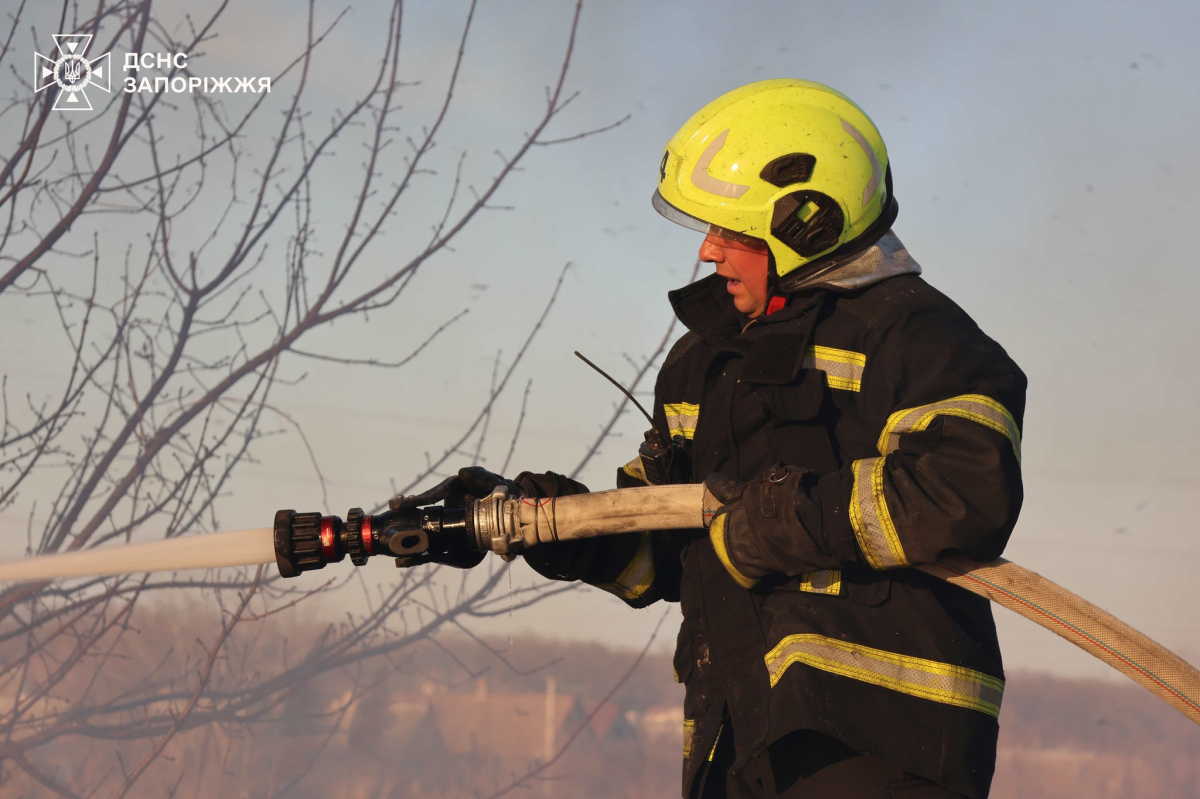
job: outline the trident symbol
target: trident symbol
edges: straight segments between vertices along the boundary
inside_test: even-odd
[[[93,86],[107,93],[111,91],[110,53],[106,53],[93,60],[86,59],[85,55],[92,38],[92,34],[57,34],[53,36],[59,54],[55,59],[35,52],[35,74],[34,79],[35,93],[57,85],[59,90],[54,106],[54,110],[93,110],[85,89]]]

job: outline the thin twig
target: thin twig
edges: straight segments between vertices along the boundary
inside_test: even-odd
[[[574,480],[595,456],[624,412],[629,399],[623,395],[614,412],[585,452],[581,460],[569,476]],[[661,355],[666,351],[672,340],[677,319],[673,316],[665,334],[652,354],[646,359],[628,387],[630,393],[634,392]],[[699,272],[701,262],[697,259],[688,282],[694,281]]]
[[[660,617],[650,637],[631,665],[585,718],[548,760],[531,768],[504,788],[488,796],[487,799],[497,799],[510,793],[544,772],[559,760],[567,751],[583,731],[589,726],[596,715],[612,697],[628,680],[643,660],[656,638],[662,625],[670,614],[669,608]]]

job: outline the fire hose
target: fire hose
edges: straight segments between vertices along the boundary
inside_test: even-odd
[[[548,543],[624,533],[706,528],[720,502],[700,484],[628,488],[546,499],[510,496],[502,485],[490,495],[455,509],[439,506],[412,507],[401,499],[393,500],[386,512],[370,515],[355,507],[344,518],[284,510],[277,512],[273,527],[46,556],[0,565],[0,582],[42,580],[65,577],[258,564],[275,561],[282,577],[292,577],[349,558],[356,565],[364,565],[371,556],[408,557],[432,551],[492,551],[509,561],[524,549]],[[957,555],[945,555],[937,562],[913,567],[995,602],[1057,634],[1130,678],[1200,725],[1200,671],[1142,633],[1052,581],[1002,558],[982,564]]]
[[[373,518],[354,508],[343,523],[339,518],[279,511],[274,530],[277,563],[283,576],[292,576],[350,556],[357,565],[373,554],[408,556],[427,551],[434,540],[460,537],[459,544],[510,558],[526,548],[552,542],[634,532],[705,527],[720,503],[700,484],[628,488],[548,499],[509,497],[503,485],[487,497],[457,509],[431,507],[389,512]],[[914,567],[992,601],[1059,635],[1129,677],[1200,725],[1200,670],[1115,617],[1055,583],[1004,558],[981,564],[961,556],[949,555],[934,563]]]

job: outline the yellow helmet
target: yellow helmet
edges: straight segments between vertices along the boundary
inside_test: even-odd
[[[886,145],[870,118],[847,97],[822,84],[792,78],[756,82],[729,92],[703,107],[669,140],[659,167],[660,182],[653,198],[654,208],[667,218],[691,228],[735,238],[744,237],[767,241],[773,258],[776,277],[781,279],[803,266],[834,253],[855,252],[870,245],[887,231],[896,217]]]

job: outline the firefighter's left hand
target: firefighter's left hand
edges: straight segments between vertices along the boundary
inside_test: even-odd
[[[709,528],[709,536],[718,557],[735,581],[749,589],[770,573],[798,574],[819,568],[809,562],[812,551],[812,539],[800,521],[795,504],[805,482],[815,477],[812,472],[780,463],[771,468],[765,475],[747,484],[739,483],[719,474],[710,475],[704,482],[710,493],[722,503]]]
[[[583,554],[594,549],[595,539],[548,542],[521,552],[527,564],[545,578],[560,580],[581,580],[580,561],[590,563],[590,558]],[[565,476],[550,472],[541,473],[521,472],[516,479],[523,496],[541,498],[560,497],[590,492],[586,486]]]

